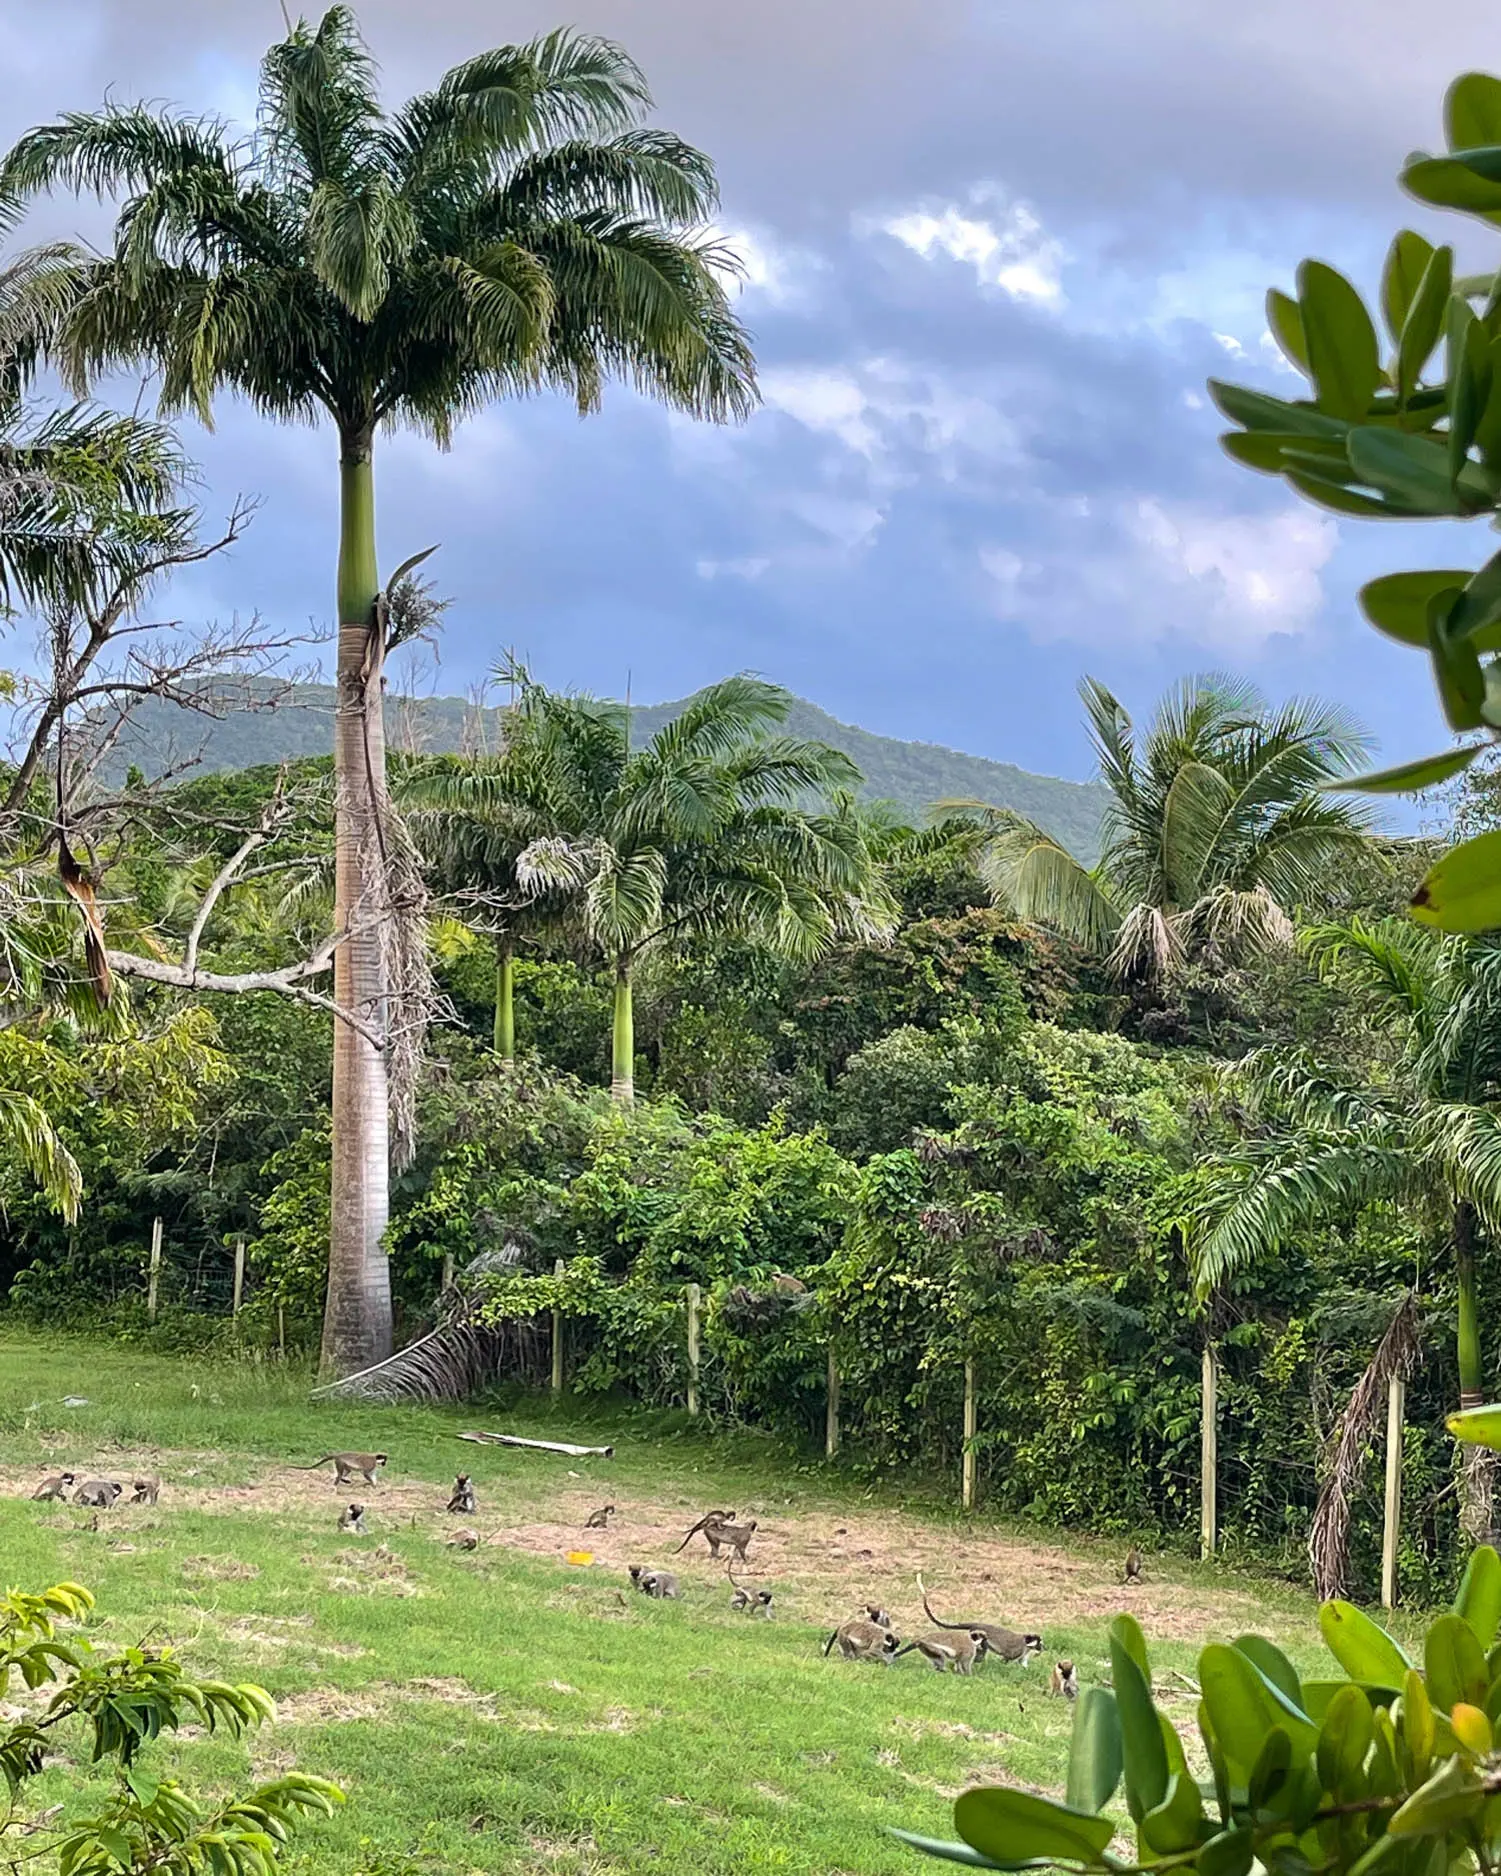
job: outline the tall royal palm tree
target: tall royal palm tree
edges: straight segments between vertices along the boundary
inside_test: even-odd
[[[1241,1074],[1261,1103],[1266,1131],[1208,1170],[1206,1189],[1191,1226],[1190,1245],[1200,1285],[1206,1291],[1313,1225],[1346,1221],[1366,1205],[1389,1204],[1449,1242],[1458,1300],[1457,1357],[1461,1406],[1480,1405],[1486,1395],[1476,1294],[1476,1258],[1483,1245],[1501,1240],[1501,946],[1438,935],[1405,920],[1323,925],[1306,933],[1303,941],[1323,973],[1360,999],[1392,1049],[1382,1072],[1361,1080],[1340,1079],[1301,1055],[1262,1050],[1241,1065]],[[1488,1541],[1491,1518],[1491,1454],[1468,1447],[1464,1523],[1473,1542]]]
[[[1297,700],[1273,712],[1253,688],[1221,675],[1187,679],[1165,696],[1140,742],[1130,716],[1106,687],[1088,678],[1080,686],[1101,777],[1109,791],[1100,861],[1089,867],[1038,826],[1013,812],[974,803],[946,805],[971,811],[987,834],[979,865],[993,896],[1024,921],[1053,930],[1105,957],[1120,978],[1161,979],[1205,940],[1244,950],[1291,940],[1291,910],[1327,883],[1330,868],[1363,839],[1366,824],[1359,810],[1319,792],[1322,785],[1348,772],[1367,743],[1356,727],[1327,706]]]
[[[337,442],[341,509],[337,583],[336,914],[347,936],[335,956],[335,1000],[367,1018],[385,1005],[381,918],[387,802],[381,696],[384,637],[375,530],[373,460],[378,434],[403,423],[446,445],[458,420],[493,398],[556,387],[590,411],[612,375],[689,413],[717,420],[742,415],[753,401],[753,362],[720,277],[724,256],[705,233],[716,200],[711,163],[675,136],[643,125],[650,98],[640,70],[613,44],[565,32],[479,54],[393,113],[381,108],[373,67],[349,7],[333,6],[315,27],[301,22],[265,56],[256,131],[234,137],[219,122],[133,105],[68,116],[25,135],[0,170],[0,208],[60,186],[123,196],[112,252],[57,261],[69,304],[52,355],[77,380],[125,359],[159,366],[164,407],[210,416],[217,392],[235,391],[276,421],[329,420]],[[388,1087],[382,1051],[348,1023],[335,1034],[331,1236],[323,1363],[342,1372],[383,1358],[392,1345],[389,1277],[382,1242],[388,1207]]]
[[[513,862],[520,889],[565,906],[614,976],[611,1093],[624,1105],[634,1096],[634,970],[648,949],[695,937],[747,939],[789,957],[812,959],[842,935],[884,936],[894,924],[894,906],[867,843],[865,823],[846,792],[860,777],[847,756],[829,746],[777,733],[792,700],[786,691],[746,675],[728,679],[697,694],[679,715],[638,749],[631,745],[629,710],[619,704],[546,690],[518,668],[506,672],[518,691],[506,768],[472,773],[464,789],[471,814],[490,815],[509,837],[533,830]]]

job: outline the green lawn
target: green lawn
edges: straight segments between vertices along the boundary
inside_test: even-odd
[[[351,1799],[336,1821],[308,1829],[295,1860],[310,1871],[634,1871],[693,1866],[700,1871],[912,1872],[917,1860],[883,1834],[889,1824],[948,1835],[951,1795],[971,1781],[1005,1779],[1046,1788],[1061,1783],[1070,1711],[1045,1695],[1051,1658],[1073,1656],[1085,1681],[1101,1677],[1108,1611],[1129,1600],[1149,1631],[1178,1638],[1155,1651],[1162,1668],[1190,1669],[1199,1632],[1263,1626],[1306,1656],[1307,1601],[1195,1570],[1151,1563],[1146,1591],[1115,1591],[1116,1547],[1077,1547],[889,1503],[753,1440],[530,1401],[518,1409],[398,1410],[307,1405],[304,1376],[149,1357],[94,1344],[42,1340],[0,1338],[0,1540],[6,1582],[31,1587],[70,1577],[96,1592],[98,1639],[125,1644],[150,1630],[170,1636],[198,1672],[262,1683],[281,1704],[280,1722],[239,1747],[197,1739],[169,1750],[202,1786],[297,1764],[342,1782]],[[933,1675],[912,1655],[889,1670],[822,1658],[822,1638],[869,1593],[889,1597],[900,1627],[924,1626],[911,1581],[919,1566],[957,1612],[1043,1628],[1049,1655],[1023,1672],[988,1663],[972,1681]],[[624,1560],[659,1562],[701,1508],[730,1503],[763,1523],[751,1560],[779,1595],[778,1620],[766,1625],[730,1615],[724,1584],[703,1558],[686,1563],[683,1603],[653,1604],[624,1592]],[[67,1464],[123,1475],[147,1465],[165,1478],[160,1508],[101,1516],[25,1501],[41,1472]],[[333,1446],[389,1450],[391,1479],[370,1497],[373,1533],[361,1543],[334,1530],[340,1499],[324,1476],[284,1469]],[[620,1444],[610,1463],[459,1445],[454,1431],[476,1425]],[[486,1545],[469,1556],[444,1548],[446,1488],[460,1466],[476,1474]],[[592,1568],[566,1565],[584,1508],[609,1498],[621,1507],[621,1529],[598,1542]],[[87,1777],[75,1766],[47,1774],[39,1802],[88,1803]]]

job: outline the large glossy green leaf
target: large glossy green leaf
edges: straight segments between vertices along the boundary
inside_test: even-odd
[[[1446,719],[1451,729],[1461,733],[1481,726],[1486,698],[1486,682],[1473,639],[1455,639],[1448,627],[1448,615],[1452,609],[1441,594],[1430,603],[1430,655],[1435,681]]]
[[[1475,157],[1486,153],[1472,150],[1466,152],[1462,161],[1458,156],[1416,157],[1403,166],[1399,179],[1403,187],[1417,199],[1433,206],[1454,209],[1489,217],[1501,212],[1501,181],[1493,180],[1474,164]]]
[[[1194,1864],[1200,1876],[1249,1876],[1253,1858],[1253,1832],[1248,1826],[1242,1825],[1221,1832],[1204,1844]]]
[[[1493,336],[1490,342],[1490,391],[1485,408],[1476,427],[1475,444],[1483,463],[1494,472],[1501,464],[1501,339]]]
[[[1204,1818],[1202,1798],[1195,1782],[1185,1770],[1174,1772],[1170,1779],[1166,1796],[1162,1804],[1146,1814],[1140,1825],[1142,1841],[1158,1854],[1170,1854],[1191,1848],[1203,1836]]]
[[[997,1863],[984,1856],[965,1843],[931,1838],[891,1827],[888,1834],[913,1848],[934,1857],[974,1867],[993,1869],[1008,1867]],[[1039,1858],[1033,1861],[1040,1866],[1051,1859]]]
[[[1412,1774],[1418,1781],[1426,1778],[1433,1755],[1437,1736],[1436,1720],[1426,1686],[1417,1669],[1409,1669],[1403,1683],[1401,1706],[1402,1725],[1401,1738],[1410,1761]]]
[[[1487,1689],[1487,1679],[1484,1650],[1468,1621],[1454,1613],[1439,1616],[1430,1626],[1425,1637],[1424,1662],[1426,1686],[1431,1702],[1439,1712],[1447,1714],[1459,1703],[1482,1707]]]
[[[1439,1835],[1477,1815],[1485,1801],[1485,1787],[1480,1777],[1456,1757],[1445,1761],[1432,1775],[1391,1817],[1388,1824],[1389,1833],[1397,1837]]]
[[[1501,1625],[1501,1557],[1490,1545],[1481,1545],[1471,1552],[1455,1599],[1454,1612],[1465,1620],[1474,1632],[1481,1647],[1488,1650],[1495,1642]]]
[[[1379,577],[1363,585],[1357,597],[1368,619],[1381,632],[1404,643],[1424,649],[1428,646],[1429,601],[1442,592],[1458,595],[1473,576],[1468,569],[1408,570]]]
[[[1291,402],[1220,380],[1212,379],[1206,384],[1211,397],[1224,416],[1246,428],[1321,437],[1343,438],[1347,434],[1348,424],[1324,414],[1307,402]]]
[[[1324,1789],[1338,1801],[1349,1802],[1364,1796],[1366,1791],[1365,1764],[1374,1737],[1374,1724],[1371,1706],[1362,1689],[1352,1684],[1332,1702],[1320,1729],[1316,1755],[1318,1770]]]
[[[1333,1701],[1350,1683],[1347,1679],[1333,1680],[1307,1680],[1303,1681],[1304,1709],[1315,1722],[1321,1724]],[[1362,1681],[1361,1686],[1374,1705],[1388,1706],[1396,1700],[1399,1689]]]
[[[1399,344],[1402,332],[1435,249],[1433,244],[1420,234],[1411,230],[1400,230],[1392,240],[1384,262],[1380,290],[1382,314],[1394,346]]]
[[[1396,500],[1374,497],[1329,476],[1289,468],[1286,473],[1289,484],[1306,498],[1336,513],[1368,518],[1395,519],[1426,518],[1428,511]]]
[[[1406,794],[1418,792],[1448,780],[1463,770],[1490,745],[1482,742],[1382,770],[1321,784],[1325,792],[1356,792],[1380,794]]]
[[[1123,1763],[1120,1719],[1114,1694],[1105,1688],[1089,1687],[1080,1694],[1075,1713],[1067,1776],[1066,1802],[1072,1809],[1095,1813],[1103,1809],[1113,1796],[1121,1778]]]
[[[1453,638],[1470,640],[1477,650],[1501,650],[1501,553],[1497,553],[1469,578],[1447,615],[1447,628]]]
[[[1446,141],[1450,151],[1462,151],[1485,145],[1501,145],[1501,80],[1487,73],[1467,72],[1451,81],[1444,100],[1444,122]]]
[[[1386,496],[1430,515],[1462,515],[1469,511],[1452,484],[1446,447],[1429,438],[1368,426],[1353,427],[1347,441],[1348,458],[1357,480]]]
[[[1267,1734],[1246,1782],[1249,1802],[1253,1811],[1275,1808],[1275,1800],[1286,1785],[1291,1774],[1293,1757],[1291,1740],[1283,1728],[1275,1725]]]
[[[1299,302],[1276,287],[1268,290],[1266,301],[1266,316],[1269,329],[1283,354],[1294,367],[1306,373],[1309,369],[1308,349]]]
[[[1282,473],[1299,463],[1289,461],[1288,452],[1295,451],[1302,462],[1313,461],[1330,465],[1333,472],[1348,473],[1348,461],[1343,438],[1315,438],[1289,432],[1251,431],[1240,430],[1224,433],[1219,439],[1222,447],[1237,462],[1263,472]]]
[[[1335,1599],[1323,1604],[1319,1613],[1320,1628],[1327,1647],[1353,1681],[1396,1689],[1401,1687],[1405,1675],[1412,1665],[1403,1651],[1387,1632],[1362,1611],[1346,1601]]]
[[[1448,1416],[1446,1422],[1449,1431],[1459,1440],[1501,1451],[1501,1405],[1488,1404],[1477,1408],[1460,1410]],[[1495,837],[1498,844],[1491,849],[1496,867],[1501,870],[1501,834]],[[1446,859],[1452,858],[1463,849],[1456,849]],[[1492,836],[1480,836],[1480,840],[1490,840]]]
[[[1151,1687],[1151,1671],[1147,1644],[1144,1632],[1138,1620],[1127,1612],[1122,1612],[1112,1620],[1109,1632],[1111,1643],[1119,1642],[1136,1664],[1146,1685]]]
[[[1276,1727],[1288,1734],[1294,1761],[1311,1753],[1318,1731],[1307,1714],[1278,1690],[1238,1649],[1212,1643],[1202,1651],[1199,1663],[1200,1685],[1216,1736],[1232,1770],[1246,1776],[1256,1764],[1270,1732]]]
[[[1478,835],[1447,852],[1430,870],[1411,900],[1411,915],[1420,922],[1451,933],[1477,933],[1501,927],[1501,830]],[[1501,1415],[1501,1409],[1483,1408],[1452,1415],[1447,1424],[1456,1437],[1501,1449],[1501,1423],[1481,1418],[1487,1415]]]
[[[1259,1635],[1249,1634],[1238,1637],[1233,1645],[1249,1658],[1264,1676],[1299,1708],[1303,1707],[1301,1682],[1296,1670],[1283,1652],[1267,1639]]]
[[[1448,468],[1451,480],[1456,485],[1472,448],[1490,393],[1490,339],[1466,301],[1461,296],[1452,296],[1449,304],[1447,349],[1450,395],[1450,420],[1447,439]]]
[[[1382,377],[1376,329],[1355,287],[1337,270],[1318,260],[1306,260],[1298,270],[1298,302],[1307,355],[1321,411],[1353,422],[1363,418]]]
[[[955,1803],[954,1822],[960,1836],[976,1850],[1005,1867],[1018,1867],[1040,1857],[1086,1864],[1097,1864],[1116,1829],[1111,1819],[1080,1812],[1025,1791],[999,1787],[980,1787],[963,1792]]]
[[[1384,318],[1394,346],[1399,344],[1403,328],[1425,271],[1434,251],[1433,244],[1414,231],[1402,230],[1393,239],[1384,264],[1381,285],[1381,301]]]
[[[1397,392],[1399,403],[1409,403],[1442,331],[1451,291],[1453,259],[1452,249],[1445,245],[1432,251],[1409,308],[1398,343]]]
[[[1132,1617],[1122,1615],[1113,1620],[1110,1631],[1112,1677],[1121,1730],[1124,1775],[1128,1808],[1136,1822],[1162,1803],[1166,1795],[1169,1769],[1157,1712],[1152,1700],[1149,1681],[1136,1651],[1141,1647],[1141,1630]]]

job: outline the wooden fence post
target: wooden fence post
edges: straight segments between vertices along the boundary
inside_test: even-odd
[[[838,1452],[840,1440],[839,1411],[839,1374],[834,1350],[830,1346],[827,1359],[826,1433],[826,1458],[832,1459]]]
[[[963,1507],[967,1510],[974,1509],[976,1492],[976,1466],[977,1456],[974,1443],[977,1431],[976,1368],[975,1360],[971,1358],[965,1364],[964,1429],[962,1488]]]
[[[283,1305],[277,1304],[277,1323],[278,1345],[281,1358],[285,1360],[286,1352],[285,1313]]]
[[[552,1334],[551,1343],[552,1361],[551,1390],[554,1396],[562,1395],[564,1383],[563,1311],[555,1307],[552,1312]],[[565,1260],[559,1256],[555,1263],[555,1276],[561,1278],[565,1271]]]
[[[149,1265],[147,1307],[148,1321],[153,1323],[157,1320],[158,1308],[159,1280],[162,1254],[163,1224],[161,1217],[157,1215],[153,1222]]]
[[[1202,1359],[1201,1496],[1201,1557],[1208,1558],[1215,1554],[1217,1547],[1217,1362],[1214,1348],[1206,1343]]]
[[[1399,1374],[1392,1374],[1389,1383],[1382,1566],[1382,1606],[1389,1609],[1396,1606],[1398,1597],[1397,1564],[1401,1511],[1401,1482],[1403,1451],[1403,1427],[1405,1403],[1405,1383]]]
[[[699,1414],[700,1328],[701,1287],[697,1282],[686,1285],[688,1378],[687,1409],[691,1417]]]
[[[232,1307],[232,1316],[237,1317],[242,1306],[245,1268],[245,1241],[242,1234],[235,1238]]]

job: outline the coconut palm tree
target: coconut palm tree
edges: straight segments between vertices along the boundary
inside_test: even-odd
[[[1363,838],[1367,824],[1360,810],[1320,793],[1321,786],[1351,770],[1367,741],[1341,714],[1314,702],[1294,701],[1273,712],[1254,688],[1223,675],[1188,678],[1166,695],[1140,742],[1130,716],[1104,685],[1087,678],[1080,686],[1101,777],[1109,791],[1100,861],[1089,867],[1034,823],[1013,812],[976,803],[945,803],[949,812],[967,808],[988,835],[980,855],[981,872],[994,897],[1025,921],[1050,929],[1105,957],[1120,978],[1161,979],[1204,941],[1242,950],[1285,943],[1292,938],[1291,911],[1326,882],[1330,869]]]
[[[1367,1205],[1395,1205],[1448,1240],[1458,1297],[1458,1368],[1461,1406],[1482,1404],[1484,1377],[1475,1285],[1477,1254],[1485,1243],[1501,1240],[1501,945],[1444,937],[1404,920],[1320,925],[1302,939],[1324,976],[1340,983],[1362,1002],[1391,1049],[1384,1071],[1363,1081],[1339,1079],[1304,1056],[1263,1050],[1240,1066],[1240,1076],[1260,1101],[1267,1130],[1207,1171],[1205,1192],[1191,1222],[1188,1242],[1204,1292],[1313,1225],[1345,1221]],[[1489,1453],[1470,1447],[1464,1509],[1465,1532],[1477,1542],[1488,1541],[1491,1518]]]
[[[52,355],[77,382],[118,361],[147,360],[160,367],[163,407],[210,417],[216,393],[233,390],[276,421],[330,420],[337,441],[341,508],[337,582],[336,907],[344,939],[335,956],[335,996],[340,1008],[368,1015],[385,1007],[381,866],[389,849],[381,693],[385,637],[375,534],[373,459],[378,433],[405,424],[446,445],[459,419],[496,397],[559,388],[588,412],[612,375],[691,414],[719,420],[744,414],[753,400],[752,357],[721,280],[725,255],[704,233],[716,199],[711,164],[696,149],[642,121],[651,101],[640,69],[614,44],[567,32],[478,54],[391,114],[382,108],[371,61],[349,7],[333,6],[315,27],[301,22],[264,57],[256,132],[236,137],[217,121],[133,105],[68,116],[24,135],[0,170],[0,206],[58,187],[124,195],[111,253],[70,255],[53,265],[68,302]],[[392,1346],[389,1277],[382,1241],[388,1206],[388,1091],[384,1055],[368,1036],[341,1022],[335,1036],[330,1264],[323,1364],[342,1371],[382,1359]]]
[[[749,676],[734,677],[700,691],[677,717],[637,750],[631,747],[629,711],[619,704],[546,690],[518,667],[503,674],[517,691],[507,762],[499,770],[471,772],[464,791],[471,813],[492,815],[508,839],[535,828],[514,858],[520,892],[564,904],[614,976],[611,1094],[625,1105],[634,1095],[633,972],[649,949],[693,937],[749,939],[787,957],[812,959],[843,935],[884,936],[894,925],[895,908],[868,847],[864,822],[847,791],[860,779],[848,756],[826,745],[776,733],[792,702],[789,692]]]

